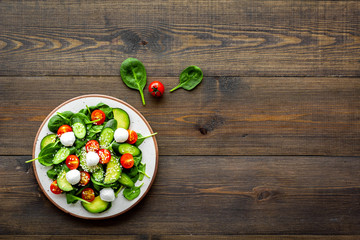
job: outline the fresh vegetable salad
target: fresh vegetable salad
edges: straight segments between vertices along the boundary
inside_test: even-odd
[[[37,158],[28,161],[38,160],[41,165],[53,167],[47,171],[48,177],[53,180],[50,189],[53,194],[65,194],[68,205],[80,201],[82,206],[91,213],[99,213],[105,211],[111,207],[111,202],[115,200],[121,192],[126,199],[131,200],[139,197],[142,185],[136,186],[137,181],[142,181],[144,177],[149,177],[146,173],[146,164],[142,163],[142,152],[138,147],[145,139],[154,135],[144,136],[135,129],[130,129],[130,119],[127,112],[119,108],[112,108],[104,103],[100,103],[95,106],[86,107],[76,113],[69,111],[59,112],[49,120],[48,127],[52,134],[45,135],[40,144],[41,150]]]

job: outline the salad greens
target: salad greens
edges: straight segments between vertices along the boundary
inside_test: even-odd
[[[142,100],[143,105],[145,105],[143,90],[145,86],[147,81],[146,78],[146,71],[144,66],[141,61],[135,58],[129,58],[122,62],[120,69],[120,74],[123,81],[128,87],[134,89],[139,90]]]
[[[199,67],[195,66],[190,66],[185,69],[184,69],[180,75],[180,81],[179,85],[169,91],[172,92],[179,88],[182,88],[186,90],[191,90],[197,86],[199,84],[200,84],[203,78],[203,73],[201,69]]]
[[[68,111],[58,113],[49,119],[48,126],[49,130],[54,133],[51,138],[46,139],[42,148],[37,158],[27,161],[26,163],[38,160],[41,165],[51,167],[47,172],[47,176],[54,181],[57,192],[51,191],[55,194],[65,193],[68,205],[81,200],[83,208],[92,213],[105,211],[111,207],[111,201],[102,200],[100,193],[104,188],[112,189],[116,198],[122,191],[124,197],[129,200],[132,200],[139,196],[142,184],[138,186],[134,185],[139,181],[143,181],[144,176],[150,178],[146,173],[146,164],[142,162],[142,151],[138,148],[146,138],[156,135],[156,133],[147,136],[137,133],[139,139],[133,144],[116,142],[114,136],[116,130],[119,122],[125,122],[126,127],[130,125],[130,119],[128,115],[124,110],[111,107],[101,102],[95,106],[87,106],[76,113]],[[108,151],[111,155],[111,160],[105,163],[100,162],[94,166],[89,166],[87,160],[87,145],[93,141],[97,141],[100,147],[97,153],[100,157],[100,151]],[[71,146],[66,146],[62,143],[62,139],[58,136],[61,128],[69,124],[75,136],[75,140]],[[74,169],[80,171],[81,175],[80,182],[71,185],[65,175]],[[129,153],[133,155],[134,166],[130,168],[124,168],[120,163],[121,156]],[[92,113],[98,110],[103,111],[105,118],[103,124],[98,124],[101,119],[93,119]],[[83,192],[91,188],[94,194],[92,202],[84,197]],[[78,160],[76,168],[69,164],[69,157],[74,156]],[[114,115],[114,112],[121,111],[125,113]],[[107,143],[102,146],[101,142]]]

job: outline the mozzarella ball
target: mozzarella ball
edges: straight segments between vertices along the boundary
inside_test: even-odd
[[[128,131],[126,129],[122,128],[118,128],[114,133],[114,138],[116,142],[121,143],[125,142],[128,139],[129,135]]]
[[[66,173],[66,180],[72,185],[74,185],[80,182],[80,171],[76,169],[72,170],[70,170],[70,171]]]
[[[110,202],[114,201],[115,199],[115,194],[113,189],[111,188],[103,188],[100,192],[100,197],[103,201]]]
[[[92,166],[94,166],[98,164],[99,162],[99,155],[95,152],[88,152],[86,155],[86,162],[89,167]]]
[[[65,132],[67,133],[63,133],[60,138],[61,143],[65,146],[72,146],[74,143],[76,139],[75,136],[76,135],[72,132]]]

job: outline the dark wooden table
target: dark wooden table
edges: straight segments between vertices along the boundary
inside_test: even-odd
[[[334,235],[331,239],[360,239],[360,1],[243,0],[103,1],[68,0],[62,1],[23,1],[1,0],[0,5],[0,227],[1,239],[150,239],[322,239]],[[32,156],[32,146],[37,130],[48,113],[60,103],[77,96],[92,93],[105,94],[124,100],[139,110],[147,119],[156,133],[160,153],[158,173],[152,189],[133,210],[110,220],[92,221],[75,218],[56,208],[44,195],[37,184],[31,164],[24,164]],[[120,79],[119,66],[128,57],[135,57],[141,60],[147,69],[148,81],[161,80],[167,90],[162,99],[155,99],[145,92],[146,106],[142,106],[138,92],[127,88]],[[178,90],[170,94],[168,90],[177,85],[179,73],[188,65],[196,65],[202,68],[205,77],[202,83],[192,91]]]

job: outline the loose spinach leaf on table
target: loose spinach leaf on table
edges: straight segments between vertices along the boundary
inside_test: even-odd
[[[145,105],[143,90],[146,84],[146,71],[144,66],[141,61],[135,58],[127,58],[121,65],[120,70],[120,74],[123,81],[128,87],[134,89],[139,90],[142,100],[143,105]]]
[[[180,81],[179,85],[169,91],[172,92],[179,88],[182,88],[186,90],[191,90],[197,86],[199,84],[200,84],[203,78],[203,73],[201,69],[199,67],[195,66],[190,66],[185,69],[184,69],[180,75]]]

